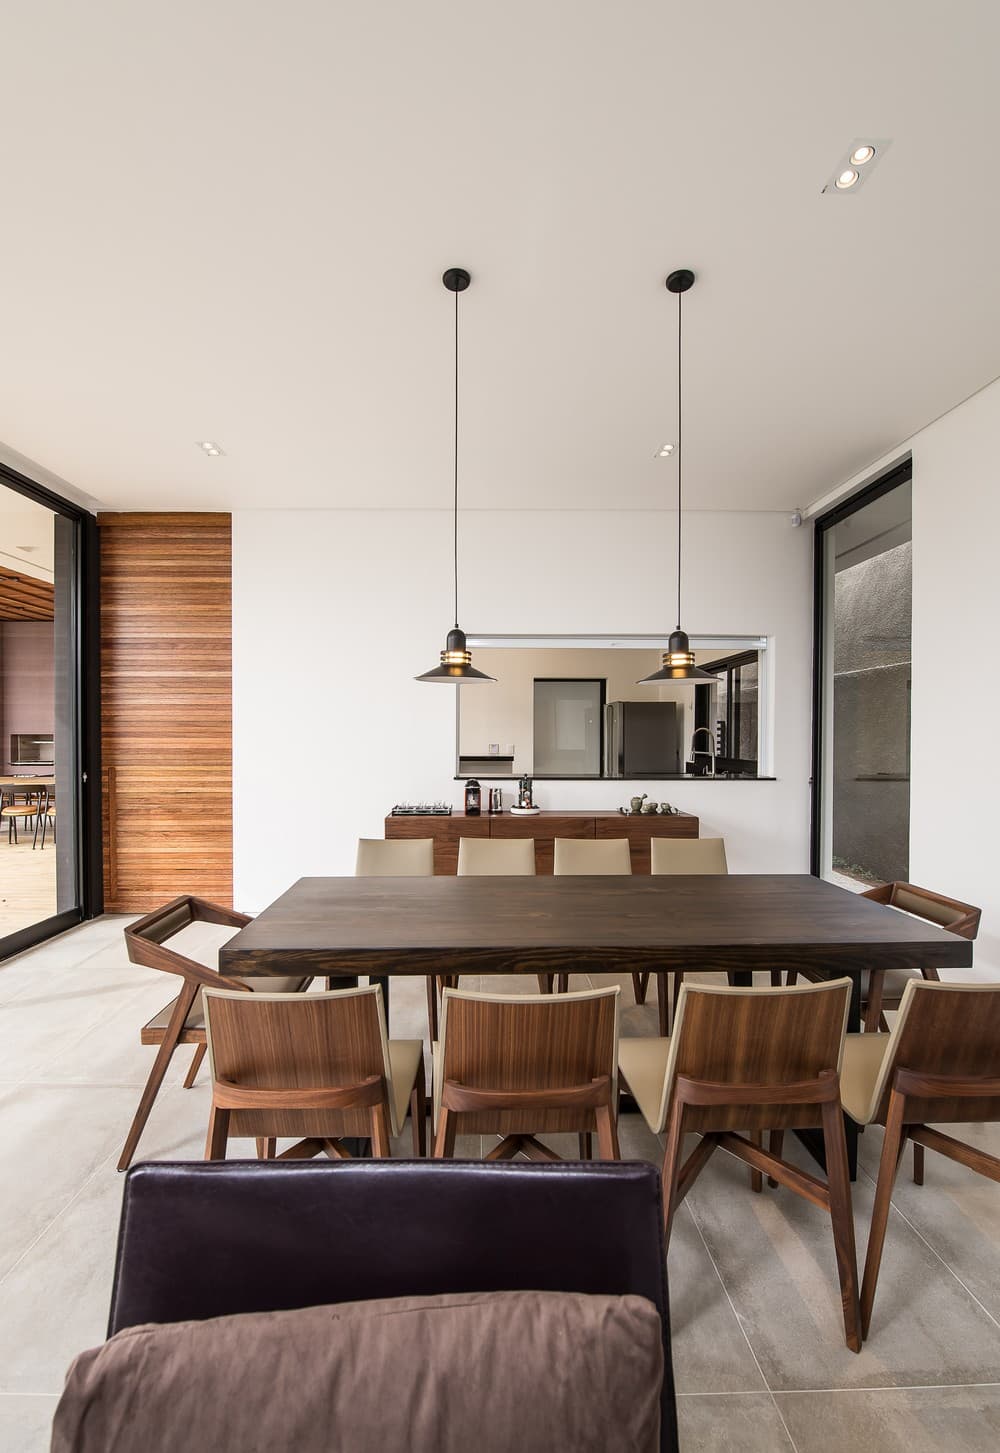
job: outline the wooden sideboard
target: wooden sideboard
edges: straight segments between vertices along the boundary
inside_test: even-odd
[[[536,851],[536,869],[539,874],[553,873],[554,838],[608,839],[625,837],[629,840],[633,873],[648,874],[650,870],[650,841],[652,837],[695,838],[699,837],[699,818],[687,813],[672,814],[624,815],[616,811],[573,810],[564,812],[543,811],[536,816],[519,816],[506,811],[500,814],[471,816],[456,812],[449,816],[388,816],[385,820],[385,838],[390,839],[433,838],[435,874],[456,874],[459,841],[461,837],[496,838],[534,838]]]

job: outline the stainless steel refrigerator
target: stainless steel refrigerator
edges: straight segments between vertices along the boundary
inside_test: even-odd
[[[607,704],[605,726],[605,775],[609,777],[657,777],[680,772],[681,707],[678,703],[658,702],[618,701]]]

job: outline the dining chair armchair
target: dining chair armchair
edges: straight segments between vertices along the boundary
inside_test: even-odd
[[[355,873],[356,877],[425,877],[434,875],[434,838],[404,839],[358,839]],[[430,1039],[436,1038],[439,985],[437,976],[429,975],[425,978]],[[388,1001],[388,978],[372,979],[381,985],[387,1005]],[[327,987],[333,989],[338,981],[327,979]]]
[[[650,869],[651,875],[728,875],[728,870],[724,838],[719,837],[688,839],[652,838],[650,842],[651,864]],[[669,974],[659,970],[656,974],[657,986],[659,1030],[662,1037],[668,1035],[670,1015]],[[673,983],[672,1005],[674,1014],[685,973],[681,970],[672,973]],[[776,974],[772,972],[772,983],[776,981]]]
[[[553,875],[590,876],[613,876],[632,875],[631,858],[628,838],[590,839],[569,839],[555,838]],[[636,971],[631,973],[636,1004],[645,1003],[649,973]],[[562,993],[569,987],[569,973],[559,973],[557,986]],[[539,976],[547,981],[544,987],[551,989],[554,975]]]
[[[192,1088],[206,1051],[206,1034],[201,990],[221,985],[243,994],[262,989],[296,994],[310,985],[310,977],[265,978],[243,981],[225,978],[220,972],[167,946],[167,941],[196,921],[239,928],[251,921],[249,917],[193,896],[183,895],[139,919],[123,931],[129,959],[134,963],[176,975],[184,982],[178,995],[147,1023],[140,1032],[140,1042],[159,1047],[118,1163],[119,1172],[128,1168],[177,1045],[192,1044],[196,1047],[183,1087]]]
[[[723,1149],[749,1165],[756,1174],[752,1187],[762,1190],[764,1174],[830,1213],[848,1348],[860,1352],[862,1338],[846,1138],[840,1100],[841,1068],[852,981],[841,979],[815,986],[744,988],[683,984],[671,1038],[627,1038],[619,1044],[619,1068],[652,1132],[667,1135],[662,1172],[665,1236],[669,1240],[675,1212],[716,1149]],[[822,1129],[827,1173],[826,1182],[780,1158],[785,1130]],[[694,1132],[701,1137],[685,1161],[682,1156],[685,1135]],[[767,1151],[763,1147],[763,1132],[770,1131]]]
[[[457,869],[457,876],[534,876],[536,872],[535,847],[534,838],[494,839],[461,837],[459,841]],[[537,977],[540,992],[551,991],[552,975],[539,973]],[[440,976],[440,987],[458,988],[460,975]],[[437,1026],[436,1021],[432,1028],[432,1038],[436,1038]]]
[[[389,1040],[379,984],[303,995],[207,989],[203,994],[213,1097],[204,1159],[225,1159],[229,1137],[254,1137],[260,1159],[308,1159],[322,1152],[335,1159],[351,1159],[345,1137],[370,1138],[373,1157],[390,1157],[390,1135],[400,1135],[410,1105],[414,1156],[425,1154],[426,1101],[422,1040]],[[295,1143],[276,1157],[275,1145],[278,1137],[298,1137]]]
[[[847,1037],[842,1081],[843,1106],[860,1125],[880,1124],[885,1127],[861,1292],[862,1333],[867,1337],[886,1235],[892,1192],[907,1140],[914,1142],[914,1150],[929,1148],[996,1182],[1000,1182],[1000,1158],[931,1127],[949,1123],[992,1122],[1000,1120],[1000,984],[946,984],[911,978],[903,988],[898,1016],[890,1034],[868,1032]],[[914,1179],[923,1183],[923,1165],[915,1162]]]
[[[619,1158],[617,1122],[618,985],[600,989],[550,995],[504,995],[445,989],[443,997],[441,1038],[434,1061],[435,1157],[451,1157],[457,1134],[499,1135],[499,1143],[485,1156],[489,1161],[510,1159],[522,1152],[530,1160],[558,1161],[560,1157],[537,1138],[540,1134],[577,1133],[581,1159],[591,1159],[592,1133],[597,1132],[600,1159]]]
[[[894,881],[867,890],[862,896],[935,924],[959,936],[973,941],[977,936],[981,918],[981,909],[909,883]],[[889,1029],[884,1011],[898,1009],[906,983],[911,979],[921,978],[933,982],[939,981],[938,971],[931,966],[922,970],[869,970],[864,1016],[865,1030]]]

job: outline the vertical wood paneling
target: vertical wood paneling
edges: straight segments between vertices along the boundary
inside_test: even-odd
[[[232,693],[231,520],[229,515],[207,514],[107,514],[97,517],[101,532],[102,722],[105,909],[110,912],[145,911],[182,892],[192,892],[230,906],[232,899]]]

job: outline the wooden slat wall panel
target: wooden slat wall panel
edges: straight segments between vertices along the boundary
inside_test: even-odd
[[[54,616],[54,586],[50,583],[0,566],[0,620],[52,620]]]
[[[143,912],[178,894],[189,891],[229,906],[232,901],[232,731],[231,516],[207,514],[101,514],[102,720],[105,908],[112,912]]]

